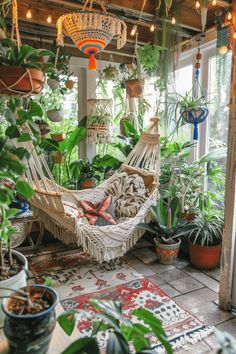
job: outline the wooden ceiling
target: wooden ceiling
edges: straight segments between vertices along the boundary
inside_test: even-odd
[[[53,41],[56,37],[56,22],[59,16],[71,12],[75,12],[83,6],[83,0],[18,0],[19,24],[20,31],[23,41],[42,47],[50,47]],[[155,20],[157,31],[161,28],[161,20],[155,16],[157,3],[158,0],[147,0],[142,13],[141,11],[144,0],[103,0],[107,6],[108,12],[121,16],[126,21],[128,28],[128,39],[126,44],[122,49],[118,51],[115,45],[115,41],[112,41],[101,55],[101,59],[110,60],[112,55],[114,61],[123,62],[129,62],[134,54],[134,46],[135,42],[134,37],[131,37],[130,32],[134,24],[138,24],[138,40],[139,44],[150,43],[154,43],[154,33],[150,32],[150,26]],[[170,32],[177,33],[179,38],[185,40],[201,33],[201,19],[200,15],[195,8],[195,0],[173,0],[171,11],[175,13],[176,19],[176,25],[168,25]],[[209,5],[207,24],[207,28],[214,26],[216,7],[223,7],[226,8],[230,5],[227,1],[217,0],[217,6],[214,7]],[[74,56],[78,56],[83,57],[83,54],[73,45],[72,41],[68,38],[65,43],[70,53]],[[32,13],[32,19],[26,19],[26,12],[30,6]],[[45,21],[50,13],[52,16],[52,22],[50,25]],[[9,12],[9,22],[11,16]],[[96,1],[94,1],[96,7]]]

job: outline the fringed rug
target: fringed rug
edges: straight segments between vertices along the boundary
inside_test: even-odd
[[[66,254],[54,253],[56,254],[45,255],[29,258],[29,268],[33,276],[32,282],[39,283],[44,283],[47,278],[52,279],[51,286],[59,293],[59,300],[76,296],[76,295],[100,290],[118,285],[140,277],[138,273],[122,259],[118,259],[110,263],[99,264],[99,263],[91,259],[90,256],[85,253],[79,252],[71,252]]]
[[[161,320],[169,340],[174,350],[186,347],[190,344],[194,344],[201,340],[213,332],[213,328],[204,324],[179,306],[171,299],[157,286],[148,279],[146,278],[140,278],[123,284],[114,286],[108,289],[103,289],[98,291],[80,295],[60,302],[65,310],[74,308],[93,311],[93,308],[87,303],[90,298],[118,301],[122,302],[123,315],[130,319],[133,310],[142,307],[150,310]],[[91,335],[92,329],[90,320],[84,315],[80,314],[78,318],[78,329],[81,335]],[[157,344],[158,352],[163,352],[163,348],[157,342],[152,344]],[[99,342],[104,342],[104,338],[99,338]]]

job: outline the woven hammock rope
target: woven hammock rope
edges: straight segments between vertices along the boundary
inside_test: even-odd
[[[87,130],[87,136],[86,143],[111,143],[113,135],[112,132],[112,119],[113,103],[111,99],[89,99],[88,102]]]
[[[117,17],[107,13],[104,7],[102,0],[100,4],[103,12],[92,11],[92,0],[90,0],[90,6],[88,10],[86,10],[87,1],[85,4],[84,8],[76,13],[62,15],[57,21],[57,37],[58,45],[64,45],[64,34],[71,37],[76,47],[86,54],[91,56],[92,59],[95,60],[94,55],[102,51],[109,43],[113,37],[117,37],[117,49],[121,49],[127,41],[127,26],[125,22]]]

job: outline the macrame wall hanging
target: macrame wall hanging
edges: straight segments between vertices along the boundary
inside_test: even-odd
[[[89,99],[88,102],[87,130],[87,134],[86,143],[94,143],[98,144],[107,143],[112,143],[112,116],[113,118],[112,112],[113,104],[111,99]]]
[[[85,54],[90,55],[89,63],[88,66],[89,70],[96,70],[97,66],[96,62],[95,55],[102,51],[109,43],[113,37],[117,37],[117,49],[122,48],[126,42],[127,36],[127,26],[124,21],[113,15],[108,13],[107,12],[102,0],[99,1],[101,7],[101,11],[96,11],[92,8],[93,4],[93,0],[86,0],[82,10],[75,13],[62,15],[57,22],[57,29],[58,33],[57,35],[58,45],[63,45],[64,43],[63,33],[71,38],[78,49],[79,49]]]
[[[232,45],[232,38],[234,31],[232,24],[224,25],[222,23],[223,12],[220,10],[219,10],[216,15],[217,27],[217,44],[216,46],[218,50],[219,54],[225,54],[231,49]]]
[[[202,56],[200,52],[200,48],[198,44],[198,51],[196,56],[195,71],[195,80],[192,88],[191,93],[193,99],[198,100],[198,105],[194,107],[190,107],[186,109],[182,110],[181,115],[182,118],[187,122],[194,125],[193,140],[198,140],[198,124],[204,122],[207,117],[209,113],[209,111],[207,107],[206,108],[207,103],[205,97],[205,95],[203,91],[199,81],[200,69],[201,64],[200,63]]]

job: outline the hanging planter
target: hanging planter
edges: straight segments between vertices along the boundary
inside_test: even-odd
[[[63,110],[61,109],[57,110],[51,110],[47,111],[47,117],[53,122],[59,122],[63,120]]]
[[[59,142],[64,140],[66,136],[65,135],[64,133],[53,133],[55,134],[51,134],[51,139],[55,142]]]
[[[58,32],[57,36],[58,40],[58,45],[64,45],[63,34],[70,36],[72,40],[77,48],[81,50],[85,54],[90,55],[88,67],[91,70],[96,70],[97,67],[96,62],[95,55],[102,51],[109,43],[113,37],[117,37],[117,49],[122,48],[126,42],[127,32],[127,26],[124,21],[114,15],[108,14],[103,4],[103,0],[100,0],[101,11],[94,11],[92,8],[93,0],[86,0],[82,10],[76,13],[66,14],[60,17],[57,22],[57,28]]]
[[[198,124],[204,122],[207,117],[209,113],[209,110],[205,107],[200,107],[196,108],[189,108],[183,111],[182,111],[181,115],[187,123],[193,124],[194,126],[193,140],[198,140]]]
[[[55,164],[64,164],[66,158],[66,154],[63,154],[59,151],[55,152],[57,153],[52,153],[51,155]]]
[[[9,95],[20,95],[25,96],[32,95],[40,93],[44,85],[45,77],[43,72],[37,69],[27,68],[20,66],[0,66],[0,94]]]
[[[55,79],[47,79],[47,83],[49,87],[53,90],[54,90],[58,89],[60,85],[59,86],[59,82]]]
[[[130,98],[135,98],[142,97],[144,88],[144,79],[133,79],[125,81],[125,84],[127,95]]]
[[[97,144],[102,143],[108,143],[112,142],[112,100],[108,99],[88,99],[88,106],[87,129],[87,136],[86,143],[95,143]]]

